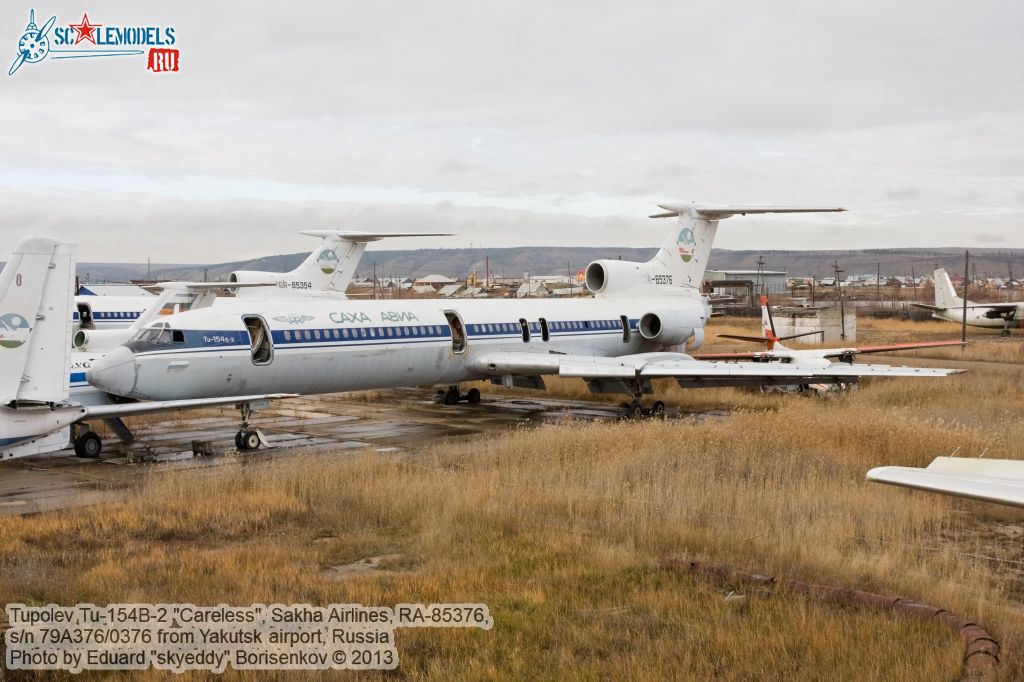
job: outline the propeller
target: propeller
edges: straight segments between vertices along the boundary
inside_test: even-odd
[[[53,26],[56,20],[56,16],[54,15],[46,22],[41,30],[37,34],[37,40],[42,40]]]
[[[9,76],[13,76],[26,60],[28,55],[28,51],[22,51],[18,56],[9,71]]]

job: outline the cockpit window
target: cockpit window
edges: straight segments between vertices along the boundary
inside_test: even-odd
[[[185,336],[183,330],[173,330],[165,323],[161,323],[139,330],[129,341],[127,345],[133,352],[152,349],[177,343],[185,343]]]

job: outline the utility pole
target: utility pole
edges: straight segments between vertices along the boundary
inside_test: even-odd
[[[846,340],[845,327],[845,302],[841,285],[840,284],[839,275],[844,271],[839,268],[837,259],[834,263],[834,271],[835,285],[837,292],[837,297],[840,305],[841,325],[841,339]]]
[[[966,342],[967,332],[967,312],[968,290],[969,255],[969,251],[965,251],[965,257],[964,280],[962,299],[962,342]],[[965,348],[965,346],[961,346],[961,348]]]
[[[912,284],[914,292],[914,301],[917,302],[918,300],[917,293],[916,278],[914,268],[912,265]]]
[[[759,255],[758,259],[756,262],[759,294],[763,295],[767,295],[764,277],[764,266],[765,262],[762,255]],[[753,300],[750,304],[753,305]]]
[[[880,262],[876,264],[876,300],[879,304],[881,301],[881,294],[880,290],[881,286],[880,273]]]

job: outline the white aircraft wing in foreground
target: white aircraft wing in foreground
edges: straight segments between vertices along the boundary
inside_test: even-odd
[[[964,370],[880,365],[851,365],[843,363],[832,363],[823,367],[778,363],[748,362],[715,362],[699,361],[683,353],[659,352],[613,357],[602,357],[562,354],[544,354],[524,352],[496,352],[479,355],[475,361],[476,368],[483,373],[499,376],[556,374],[563,377],[582,378],[597,392],[623,392],[620,386],[601,386],[607,382],[633,382],[661,378],[673,378],[683,387],[710,387],[762,385],[776,383],[814,383],[845,382],[854,377],[874,376],[905,377],[945,376],[960,373]]]
[[[1024,460],[996,460],[956,457],[938,457],[926,468],[887,466],[870,469],[866,480],[1024,508]]]

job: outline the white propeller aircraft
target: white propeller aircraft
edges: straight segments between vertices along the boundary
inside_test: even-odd
[[[147,327],[127,343],[97,361],[87,373],[88,382],[112,394],[131,398],[159,400],[276,392],[313,394],[414,385],[449,385],[445,403],[480,400],[476,388],[461,396],[459,382],[486,379],[509,386],[543,388],[543,375],[584,378],[592,392],[624,393],[634,397],[629,412],[635,417],[664,412],[660,400],[649,409],[640,404],[655,377],[672,377],[682,386],[727,386],[784,383],[843,382],[858,376],[944,376],[956,370],[862,365],[795,366],[781,363],[699,362],[682,351],[700,346],[711,309],[699,290],[719,220],[739,214],[834,212],[840,208],[756,207],[718,207],[666,204],[657,216],[679,218],[659,252],[648,263],[602,260],[589,264],[585,280],[593,299],[346,301],[321,298],[226,300],[208,308],[185,312]]]
[[[763,362],[779,362],[808,367],[829,367],[836,361],[852,364],[855,356],[863,354],[883,353],[930,348],[962,346],[963,342],[956,340],[930,341],[854,347],[807,349],[792,349],[783,345],[781,341],[822,333],[814,331],[781,337],[777,335],[767,296],[761,295],[760,300],[762,315],[762,336],[758,337],[719,333],[718,337],[766,344],[766,351],[707,353],[694,356],[701,360],[715,361],[722,360],[749,360]],[[830,384],[820,383],[797,386],[802,390],[828,391],[845,388],[857,381],[855,377],[846,384]]]
[[[995,460],[961,457],[938,457],[926,468],[888,466],[873,468],[867,474],[867,480],[882,483],[1024,508],[1024,460]]]
[[[115,420],[123,416],[162,411],[226,404],[248,405],[284,395],[266,395],[225,398],[188,399],[141,403],[90,406],[68,401],[71,348],[75,246],[42,237],[30,237],[21,241],[0,273],[0,461],[64,449],[70,444],[74,426],[81,432],[74,439],[75,451],[82,456],[98,456],[102,441],[81,423],[86,419]],[[253,442],[259,442],[259,433],[244,429]]]
[[[284,273],[264,271],[235,271],[230,273],[228,283],[210,284],[209,290],[230,289],[238,295],[274,296],[305,295],[311,292],[328,292],[345,299],[346,290],[353,278],[363,253],[369,243],[392,237],[452,236],[447,233],[380,233],[346,230],[307,230],[300,233],[321,238],[321,242],[294,270]],[[135,329],[149,321],[146,313],[154,306],[154,297],[149,295],[139,296],[76,296],[75,301],[81,329],[97,331]],[[109,348],[128,339],[129,335],[105,335],[103,345]],[[236,285],[255,287],[275,287],[273,292],[246,290]],[[75,347],[84,349],[88,346],[90,334],[75,339],[82,344]],[[163,314],[176,313],[162,304],[157,308]],[[200,285],[192,285],[193,291],[199,291]],[[110,343],[113,338],[120,338],[116,343]]]
[[[1002,336],[1010,336],[1010,327],[1018,325],[1020,320],[1024,320],[1024,302],[990,303],[977,303],[966,301],[966,324],[970,326],[1002,328]],[[964,300],[956,294],[954,287],[945,269],[940,268],[934,271],[935,305],[914,303],[913,306],[932,311],[932,317],[962,324],[964,320]]]

